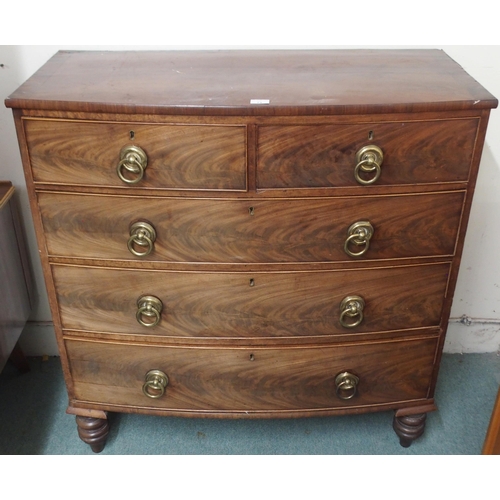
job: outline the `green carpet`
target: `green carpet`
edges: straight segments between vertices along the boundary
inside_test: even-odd
[[[480,455],[500,380],[500,356],[493,354],[444,355],[436,394],[437,412],[428,413],[426,432],[407,449],[401,447],[392,427],[393,412],[386,412],[364,415],[272,420],[230,420],[173,418],[126,414],[112,414],[110,418],[111,430],[103,455]],[[94,455],[88,446],[78,438],[74,416],[66,414],[67,398],[59,358],[53,357],[44,360],[40,358],[30,358],[31,372],[22,375],[9,363],[0,375],[0,455]]]

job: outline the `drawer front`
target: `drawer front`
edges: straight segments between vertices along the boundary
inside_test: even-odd
[[[166,261],[171,262],[254,263],[332,262],[365,259],[369,260],[453,255],[464,201],[464,192],[394,196],[317,199],[261,200],[217,200],[176,198],[165,199],[62,194],[40,192],[38,196],[49,254],[55,256],[105,259]],[[156,240],[150,244],[137,245],[132,224],[143,220],[153,227]],[[373,235],[370,240],[362,239],[356,243],[356,231],[350,235],[349,228],[359,222],[369,222],[373,229]],[[137,257],[130,252],[145,253],[151,249],[146,257]]]
[[[76,400],[112,405],[155,408],[183,412],[241,412],[248,417],[248,412],[318,410],[375,405],[422,399],[426,398],[430,384],[437,341],[434,337],[417,340],[315,348],[202,348],[178,348],[155,346],[134,346],[66,340]],[[160,370],[169,378],[164,394],[154,400],[143,393],[146,374],[151,370]],[[352,393],[344,393],[335,383],[337,375],[346,371],[358,377],[357,392],[351,399],[339,399],[337,391],[345,398]]]
[[[143,188],[170,189],[224,190],[246,191],[246,126],[174,125],[148,125],[132,123],[102,123],[38,120],[25,120],[24,124],[33,174],[35,182],[45,183],[119,187],[133,186]],[[117,171],[121,158],[120,153],[125,146],[139,146],[147,156],[147,163],[142,180],[134,184],[128,184],[120,179]],[[128,172],[124,162],[119,170],[127,180],[136,180],[140,173]]]
[[[217,338],[254,338],[328,336],[438,326],[449,273],[449,264],[430,265],[342,271],[247,273],[182,272],[105,269],[55,265],[52,269],[57,291],[63,328],[72,330],[176,337]],[[363,310],[351,317],[345,312],[347,305],[341,306],[343,299],[352,296],[360,297],[364,303]],[[148,315],[141,312],[150,302],[139,301],[143,297],[155,297],[162,304]]]
[[[302,188],[360,186],[354,177],[355,168],[358,163],[357,152],[366,145],[377,145],[382,151],[381,173],[375,185],[399,185],[467,181],[475,143],[478,119],[457,119],[442,121],[372,123],[349,125],[262,126],[258,130],[258,148],[257,187],[262,188]],[[361,174],[364,180],[373,179],[373,173]]]

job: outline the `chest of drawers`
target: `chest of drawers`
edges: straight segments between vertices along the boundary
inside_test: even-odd
[[[435,409],[434,391],[489,113],[498,101],[441,51],[345,51],[60,52],[5,101],[13,109],[45,277],[69,398],[68,412],[77,416],[79,436],[97,452],[103,449],[108,431],[107,412],[136,412],[167,416],[244,418],[299,417],[394,410],[393,426],[404,447],[423,433],[426,413]]]

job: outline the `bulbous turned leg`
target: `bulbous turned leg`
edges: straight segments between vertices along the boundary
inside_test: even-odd
[[[80,416],[76,416],[76,420],[78,428],[78,432],[79,436],[85,443],[89,444],[93,452],[100,453],[104,448],[109,431],[109,424],[107,419]]]
[[[400,416],[395,416],[393,422],[393,429],[399,437],[401,446],[405,447],[409,447],[415,439],[421,436],[424,432],[427,414],[425,412],[420,414]]]

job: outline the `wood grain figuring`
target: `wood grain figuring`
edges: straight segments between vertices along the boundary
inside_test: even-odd
[[[376,50],[246,51],[125,51],[59,52],[4,102],[13,110],[37,237],[69,399],[69,412],[79,417],[80,437],[100,451],[107,433],[106,412],[118,411],[162,415],[224,417],[295,417],[395,410],[394,429],[406,447],[423,432],[426,412],[435,410],[434,393],[490,111],[499,101],[440,50]],[[356,152],[366,145],[380,146],[384,154],[380,179],[367,187],[355,181]],[[134,185],[125,184],[116,173],[122,147],[141,146],[149,159],[143,180]],[[151,255],[136,258],[127,248],[132,223],[151,223],[157,235]],[[361,257],[348,256],[344,249],[350,225],[368,220],[375,230],[368,251]],[[147,294],[158,298],[164,304],[157,326],[143,326],[137,319],[137,300]],[[349,329],[340,322],[342,299],[357,294],[365,301],[362,323]],[[166,394],[156,401],[142,394],[147,371],[163,370],[169,378]],[[335,377],[346,370],[361,378],[355,398],[345,401],[335,395]]]
[[[463,204],[464,192],[456,192],[407,196],[394,196],[347,198],[268,200],[257,199],[229,200],[170,198],[145,198],[92,196],[39,192],[38,197],[49,254],[55,256],[144,261],[236,263],[275,263],[357,261],[345,253],[344,246],[350,225],[363,219],[370,221],[375,230],[369,249],[363,257],[368,260],[453,255]],[[127,248],[131,223],[142,219],[152,224],[157,234],[153,252],[145,258],[133,256]],[[362,247],[354,247],[353,251],[360,251]]]
[[[141,147],[147,155],[148,163],[143,179],[136,185],[142,188],[221,190],[246,190],[246,128],[242,126],[147,125],[135,123],[100,123],[44,120],[25,120],[24,123],[35,182],[64,183],[97,186],[130,187],[118,178],[116,171],[122,148],[131,144]],[[134,137],[131,141],[131,131]]]
[[[173,411],[186,411],[215,412],[222,411],[241,412],[248,416],[247,412],[272,411],[278,416],[281,412],[303,410],[311,411],[424,399],[428,391],[432,362],[436,347],[436,338],[429,338],[416,341],[373,343],[325,348],[216,349],[168,348],[157,346],[145,347],[74,341],[65,341],[71,360],[71,369],[75,382],[75,396],[77,400],[124,406],[157,407]],[[156,368],[167,374],[169,381],[165,395],[156,400],[144,396],[142,389],[146,372]],[[336,397],[334,380],[337,374],[348,370],[360,377],[357,396],[347,401]]]
[[[381,176],[375,184],[384,185],[449,182],[467,180],[474,148],[478,123],[477,119],[389,123],[370,123],[349,125],[261,126],[258,130],[257,188],[292,188],[354,186],[359,185],[354,177],[357,151],[368,144],[374,144],[381,148],[384,154]]]
[[[427,266],[322,272],[258,273],[198,273],[143,271],[53,266],[63,327],[69,329],[134,334],[213,338],[218,337],[235,338],[334,335],[375,331],[386,331],[439,325],[443,298],[448,278],[449,264]],[[137,299],[143,295],[154,295],[162,301],[164,308],[160,324],[154,328],[143,327],[136,321]],[[354,329],[345,329],[339,322],[341,300],[348,295],[360,295],[366,302],[363,323]]]
[[[264,116],[291,115],[357,114],[370,113],[444,111],[467,109],[487,109],[498,106],[497,100],[441,50],[248,50],[228,51],[60,51],[6,100],[6,106],[14,108],[81,111],[89,113],[116,112],[136,114],[145,113],[192,115],[260,115]],[[251,99],[269,99],[268,105],[252,104]]]

